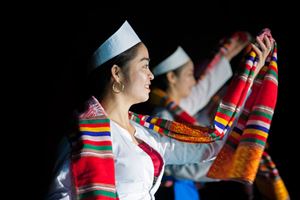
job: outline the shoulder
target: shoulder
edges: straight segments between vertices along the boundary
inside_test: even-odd
[[[156,108],[155,108],[153,112],[153,116],[162,118],[168,120],[174,120],[174,117],[172,115],[166,108],[162,107],[158,107]]]

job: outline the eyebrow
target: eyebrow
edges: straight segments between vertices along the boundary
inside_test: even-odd
[[[150,58],[144,57],[141,59],[140,58],[140,62],[144,61],[145,60],[149,62],[150,60]]]

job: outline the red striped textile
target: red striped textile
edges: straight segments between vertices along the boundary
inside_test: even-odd
[[[228,137],[227,142],[221,150],[209,171],[208,176],[212,178],[216,178],[226,180],[237,180],[253,184],[256,177],[257,173],[261,171],[260,163],[269,164],[272,162],[265,162],[266,156],[262,156],[267,153],[264,152],[269,130],[277,99],[278,81],[277,56],[277,47],[275,43],[275,47],[268,57],[266,62],[266,66],[260,71],[253,85],[251,94],[250,95],[246,102],[241,115],[236,125]],[[278,195],[276,199],[289,199],[288,192],[281,178],[279,182],[272,184],[274,191],[281,191],[274,193]],[[249,60],[255,60],[255,52],[251,52],[250,56],[246,62],[255,66],[255,62],[249,62]],[[270,37],[272,37],[269,31],[263,33],[264,36],[266,34]],[[264,187],[262,183],[260,186]]]

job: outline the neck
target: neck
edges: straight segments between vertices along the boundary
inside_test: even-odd
[[[122,94],[108,94],[101,102],[101,104],[105,110],[109,118],[125,129],[129,131],[129,133],[133,134],[134,133],[134,129],[130,123],[128,116],[129,109],[131,106],[131,104],[126,104],[126,100]]]
[[[169,90],[168,88],[166,92],[168,96],[169,97],[178,104],[180,103],[181,98],[178,93],[177,93],[175,89],[169,88]]]

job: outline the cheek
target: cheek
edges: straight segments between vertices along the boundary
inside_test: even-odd
[[[193,78],[195,77],[190,77],[188,81],[190,87],[193,87],[196,83],[195,79]]]
[[[130,82],[129,83],[131,91],[132,92],[137,93],[135,92],[140,91],[144,89],[145,89],[146,79],[146,77],[142,74],[138,74],[137,76],[133,77],[132,78]]]
[[[138,73],[133,73],[129,75],[131,76],[127,78],[127,80],[128,84],[132,87],[136,87],[137,84],[141,83],[141,81],[142,79],[140,74]]]
[[[193,86],[194,83],[192,78],[188,77],[185,78],[180,81],[180,85],[181,83],[185,88],[189,88],[189,87]]]
[[[187,78],[183,83],[182,81],[182,87],[184,87],[184,90],[186,91],[184,91],[186,95],[189,95],[191,91],[193,86],[195,85],[195,81],[191,78]]]
[[[189,80],[186,79],[180,79],[182,80],[178,81],[177,85],[177,89],[179,93],[183,96],[185,96],[189,93],[190,89],[189,89],[190,87],[187,81]]]

